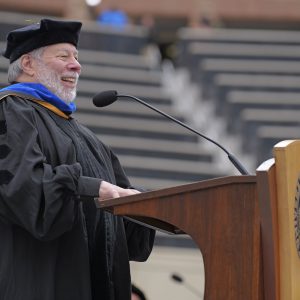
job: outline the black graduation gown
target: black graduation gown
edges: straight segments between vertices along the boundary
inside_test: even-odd
[[[129,260],[143,261],[147,259],[153,246],[154,231],[97,209],[92,197],[97,196],[101,180],[105,180],[127,189],[130,185],[117,158],[111,150],[97,139],[93,133],[73,119],[66,119],[21,95],[4,97],[0,93],[0,144],[0,300],[7,300],[122,300],[130,300],[130,277]]]

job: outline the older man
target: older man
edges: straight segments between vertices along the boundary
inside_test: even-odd
[[[0,234],[1,238],[0,257],[0,296],[4,300],[75,300],[130,299],[130,277],[129,260],[146,261],[152,248],[155,233],[151,230],[95,208],[94,198],[104,199],[134,194],[139,192],[132,188],[117,158],[111,150],[97,139],[94,134],[75,120],[71,115],[76,107],[74,103],[77,83],[81,68],[78,59],[77,46],[81,23],[43,19],[40,23],[27,26],[8,33],[4,56],[10,60],[8,75],[10,85],[0,91]]]

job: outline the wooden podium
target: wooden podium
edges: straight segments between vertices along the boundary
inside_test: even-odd
[[[299,300],[300,298],[300,237],[300,176],[300,140],[291,140],[289,141],[282,141],[274,146],[274,159],[271,159],[262,164],[257,170],[257,177],[261,219],[261,237],[262,243],[264,287],[265,299],[284,300]]]
[[[292,165],[293,176],[300,171],[300,157],[296,165],[292,160],[300,156],[300,141],[291,141],[285,143],[282,151],[282,145],[274,146],[275,152],[280,148],[282,155],[276,154],[274,159],[263,164],[257,169],[257,175],[249,176],[235,176],[219,178],[140,194],[121,198],[103,201],[100,207],[108,210],[117,215],[121,215],[148,226],[173,234],[187,233],[195,242],[202,253],[205,271],[205,283],[204,300],[300,300],[299,281],[294,283],[293,276],[299,280],[300,264],[295,245],[293,250],[293,238],[292,229],[294,222],[294,208],[295,196],[285,188],[287,184],[294,192],[297,180],[291,180],[292,176],[287,177],[288,168]],[[290,204],[286,204],[287,197],[291,197]],[[280,198],[283,204],[279,205]],[[284,213],[278,211],[279,207]]]
[[[260,274],[261,263],[260,258],[260,228],[255,176],[234,176],[204,181],[196,183],[115,199],[103,201],[102,206],[110,209],[114,214],[128,217],[161,230],[176,234],[183,232],[191,236],[202,252],[205,271],[205,299],[230,299],[245,300],[262,299],[260,295],[262,290]]]

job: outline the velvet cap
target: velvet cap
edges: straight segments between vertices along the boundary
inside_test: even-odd
[[[12,31],[8,33],[7,37],[7,41],[6,48],[3,54],[3,56],[9,59],[11,63],[16,60],[22,55],[30,52],[35,49],[46,46],[59,43],[70,43],[77,47],[79,36],[80,31],[82,24],[81,22],[73,21],[60,21],[48,19],[43,19],[38,23],[32,24]]]

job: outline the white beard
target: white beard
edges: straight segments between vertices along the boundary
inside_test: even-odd
[[[38,82],[42,84],[62,100],[66,103],[68,104],[74,101],[76,97],[77,92],[76,87],[72,88],[67,88],[62,85],[60,81],[60,76],[54,71],[48,68],[47,67],[44,63],[40,62],[38,64],[38,69],[36,75]],[[78,79],[78,74],[75,72],[69,72],[65,74],[62,75],[65,77],[72,77],[76,78],[76,83]]]

